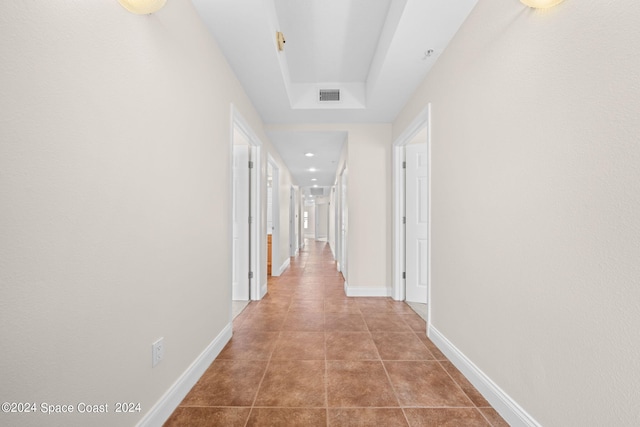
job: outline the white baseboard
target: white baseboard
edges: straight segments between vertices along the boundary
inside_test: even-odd
[[[429,325],[428,332],[428,336],[434,343],[478,390],[500,415],[513,427],[542,427],[539,423],[497,385],[456,347],[442,334],[433,326]]]
[[[275,276],[279,276],[289,267],[290,263],[290,259],[291,258],[287,257],[283,264],[280,267],[276,272],[278,274],[271,274]]]
[[[260,286],[259,299],[261,299],[266,295],[268,290],[266,281],[265,283],[264,283]]]
[[[138,423],[136,427],[153,427],[162,425],[172,414],[187,394],[200,378],[222,350],[232,336],[232,325],[230,322],[207,347],[198,357],[145,415]]]
[[[387,297],[391,296],[392,288],[384,287],[359,287],[349,286],[345,280],[344,289],[345,287],[345,294],[349,297]]]

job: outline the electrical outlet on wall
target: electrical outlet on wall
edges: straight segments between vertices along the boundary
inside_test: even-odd
[[[164,356],[164,340],[162,337],[152,344],[152,367],[154,367],[163,360]]]

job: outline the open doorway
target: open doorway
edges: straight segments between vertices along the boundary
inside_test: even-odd
[[[340,176],[340,233],[339,242],[340,240],[339,249],[339,267],[345,280],[345,290],[347,286],[348,274],[348,258],[347,254],[348,248],[348,199],[347,195],[348,183],[348,171],[345,167]]]
[[[260,177],[258,172],[260,168],[260,153],[261,143],[236,109],[232,105],[231,112],[231,201],[231,248],[232,260],[231,264],[232,308],[232,314],[238,311],[236,302],[247,304],[249,300],[259,300],[262,295],[260,291],[258,272],[260,263],[259,232],[259,221],[257,221],[260,203]]]
[[[266,176],[267,182],[267,222],[266,228],[267,234],[267,276],[271,276],[273,267],[273,217],[273,167],[269,162],[267,165],[267,172]]]
[[[250,167],[251,157],[251,149],[247,137],[239,129],[234,127],[233,132],[233,142],[232,195],[233,200],[232,205],[232,300],[237,301],[246,301],[250,300],[251,260],[250,222],[246,220],[250,217],[251,205],[251,171]]]
[[[289,221],[289,233],[290,243],[289,242],[290,249],[290,257],[295,257],[298,252],[298,247],[297,240],[298,242],[297,231],[297,223],[298,223],[296,203],[296,191],[293,185],[290,189]]]
[[[405,237],[405,300],[410,305],[420,314],[426,316],[428,294],[429,236],[429,160],[427,137],[428,128],[424,127],[405,147]]]
[[[430,287],[431,268],[430,270],[430,235],[431,212],[430,199],[430,128],[429,123],[430,109],[428,105],[416,118],[403,134],[394,143],[393,155],[394,183],[394,248],[393,297],[397,300],[404,300],[429,323]]]
[[[267,193],[267,263],[268,275],[277,276],[281,275],[280,256],[280,221],[279,172],[278,165],[272,157],[268,155],[267,166],[267,182],[268,184]]]

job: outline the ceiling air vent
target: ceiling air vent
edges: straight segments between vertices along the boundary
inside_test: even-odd
[[[319,92],[319,102],[336,101],[340,101],[340,90],[338,89],[320,89]]]
[[[310,194],[316,196],[322,196],[324,193],[324,189],[322,188],[310,188]]]

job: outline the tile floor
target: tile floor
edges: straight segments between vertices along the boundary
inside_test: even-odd
[[[426,336],[426,323],[407,304],[387,298],[347,298],[344,292],[342,275],[338,273],[327,243],[308,240],[305,248],[282,276],[269,278],[269,292],[262,301],[250,303],[233,322],[234,336],[164,425],[168,427],[181,426],[375,426],[379,427],[402,426],[509,426]]]

